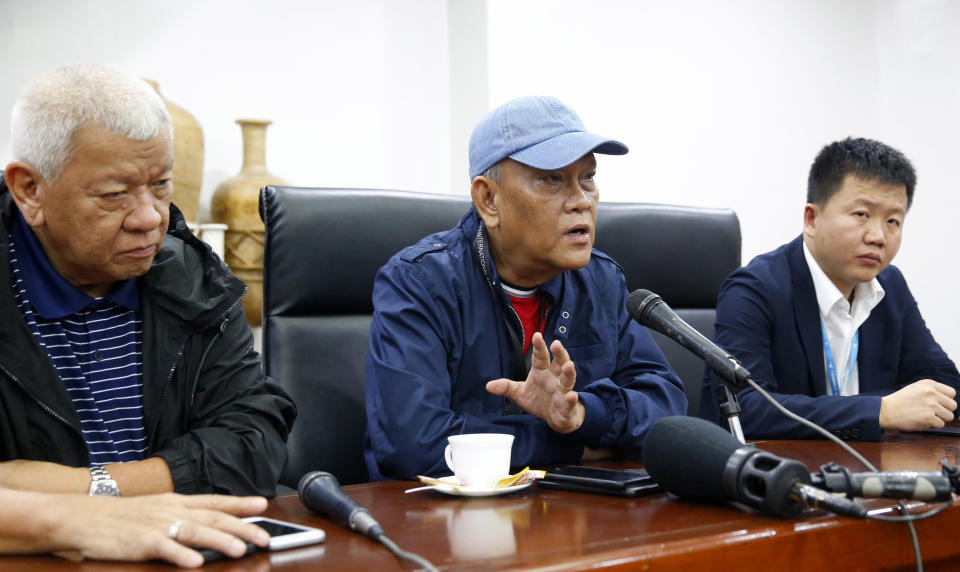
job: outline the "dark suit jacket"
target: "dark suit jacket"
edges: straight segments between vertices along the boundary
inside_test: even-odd
[[[960,376],[956,367],[932,337],[900,271],[891,265],[877,276],[886,294],[861,327],[858,361],[860,396],[827,396],[821,326],[814,284],[804,256],[802,236],[774,251],[759,256],[727,278],[718,296],[715,335],[716,343],[734,355],[752,373],[753,379],[788,409],[824,427],[845,439],[878,440],[882,434],[878,420],[881,397],[920,379],[929,378],[952,386],[960,391]],[[809,438],[818,436],[813,431],[789,419],[770,405],[752,388],[738,393],[742,409],[740,420],[748,438]],[[719,414],[714,389],[719,380],[710,371],[705,375],[701,415],[718,422]]]

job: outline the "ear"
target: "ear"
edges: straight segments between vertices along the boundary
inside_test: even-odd
[[[40,226],[43,221],[42,207],[40,197],[40,188],[43,183],[43,179],[38,169],[31,164],[20,161],[14,161],[8,164],[4,172],[5,179],[13,199],[26,222],[31,226]]]
[[[804,235],[814,238],[816,234],[816,226],[817,220],[820,214],[820,206],[814,203],[809,203],[804,206],[803,224],[804,222],[803,231]]]
[[[475,207],[488,229],[499,227],[500,215],[496,205],[496,196],[499,190],[499,186],[497,181],[481,175],[474,178],[471,185],[471,196]]]

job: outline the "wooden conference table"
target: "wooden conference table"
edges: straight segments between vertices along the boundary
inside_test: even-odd
[[[779,519],[740,512],[734,508],[687,503],[659,494],[637,500],[540,489],[536,485],[511,495],[485,498],[452,497],[432,491],[403,494],[417,483],[393,481],[346,486],[344,491],[372,513],[390,537],[403,548],[423,556],[443,570],[695,570],[844,570],[913,569],[913,555],[908,529],[904,524],[854,520],[811,509],[796,519]],[[328,537],[323,545],[272,553],[258,553],[238,561],[211,563],[205,569],[216,571],[374,570],[378,572],[412,570],[416,567],[395,557],[384,547],[308,512],[293,493],[271,501],[266,516],[325,528]],[[953,465],[960,465],[960,438],[903,433],[876,443],[852,444],[881,470],[937,470],[941,457]],[[960,569],[960,502],[956,502],[941,514],[915,523],[927,570]],[[836,446],[824,441],[758,441],[759,448],[805,462],[813,472],[830,460],[856,471],[866,470]],[[0,570],[94,570],[155,571],[173,569],[164,564],[86,562],[73,563],[51,556],[0,557]],[[872,500],[865,502],[872,510],[893,507],[892,501]],[[638,467],[639,463],[592,463],[615,468]],[[908,504],[916,513],[933,507],[909,500]]]

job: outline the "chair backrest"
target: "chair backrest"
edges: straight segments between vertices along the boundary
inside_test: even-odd
[[[344,485],[368,480],[362,453],[365,426],[364,366],[372,308],[372,285],[377,270],[397,251],[431,233],[453,227],[470,206],[470,197],[381,190],[266,187],[261,194],[260,212],[266,227],[264,268],[263,341],[265,371],[285,387],[299,407],[299,415],[288,442],[290,458],[280,483],[294,488],[301,475],[311,470],[331,471]],[[733,211],[628,203],[601,203],[598,209],[597,248],[608,253],[623,266],[630,290],[644,287],[661,295],[681,316],[708,336],[712,336],[715,298],[725,276],[740,264],[740,226]],[[703,364],[668,338],[653,334],[685,384],[693,413],[698,409]]]
[[[715,209],[636,203],[600,203],[598,210],[598,226],[595,247],[609,255],[621,265],[630,291],[643,288],[658,294],[685,321],[709,338],[713,337],[717,294],[727,275],[740,266],[741,238],[739,221],[734,211],[727,209]],[[683,382],[689,404],[688,413],[693,416],[699,414],[704,363],[673,340],[656,332],[650,332]]]
[[[301,475],[312,470],[324,470],[334,474],[343,485],[369,480],[362,454],[366,424],[364,382],[364,362],[368,349],[368,333],[372,312],[372,288],[376,272],[395,252],[431,233],[454,226],[470,205],[468,197],[391,191],[266,187],[261,194],[260,212],[266,226],[264,268],[263,323],[264,362],[267,374],[277,380],[290,394],[300,411],[288,441],[289,459],[280,483],[295,488]]]

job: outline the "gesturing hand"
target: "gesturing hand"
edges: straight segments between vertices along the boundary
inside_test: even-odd
[[[574,364],[560,341],[556,339],[548,350],[541,332],[533,333],[532,342],[531,367],[525,383],[502,378],[490,381],[486,384],[486,388],[491,394],[506,396],[529,413],[545,420],[554,431],[564,434],[578,429],[583,423],[585,412],[576,392],[572,391],[576,381],[576,372]]]

